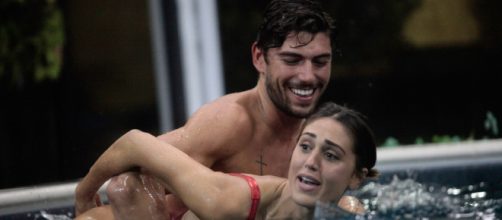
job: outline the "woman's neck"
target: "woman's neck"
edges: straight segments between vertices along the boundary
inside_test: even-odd
[[[267,210],[267,214],[265,219],[312,219],[314,215],[314,208],[309,208],[302,206],[298,205],[292,198],[291,191],[287,183],[283,190],[279,199],[278,199],[269,206]]]

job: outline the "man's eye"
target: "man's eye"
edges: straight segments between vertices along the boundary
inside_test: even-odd
[[[284,62],[289,65],[294,65],[299,63],[300,62],[299,59],[283,59]]]
[[[314,65],[321,67],[327,65],[329,61],[322,59],[324,60],[315,60],[313,61]]]

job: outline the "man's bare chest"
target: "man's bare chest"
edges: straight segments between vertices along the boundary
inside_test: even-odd
[[[213,169],[224,172],[230,172],[249,173],[259,175],[270,175],[286,177],[292,152],[295,144],[290,141],[284,142],[279,141],[264,143],[262,142],[250,143],[246,146],[239,146],[242,148],[237,153],[216,163]]]

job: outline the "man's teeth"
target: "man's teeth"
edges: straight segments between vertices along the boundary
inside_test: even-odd
[[[320,185],[320,184],[317,180],[307,177],[299,177],[300,181],[306,184],[316,185]]]
[[[315,89],[299,89],[293,88],[291,89],[294,94],[301,96],[309,96],[313,94],[314,90]]]

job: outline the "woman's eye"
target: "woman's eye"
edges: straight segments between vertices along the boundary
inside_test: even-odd
[[[308,151],[310,149],[310,145],[306,143],[303,143],[298,146],[304,151]]]
[[[336,154],[329,152],[325,152],[324,154],[325,158],[331,161],[338,160],[339,158]]]

